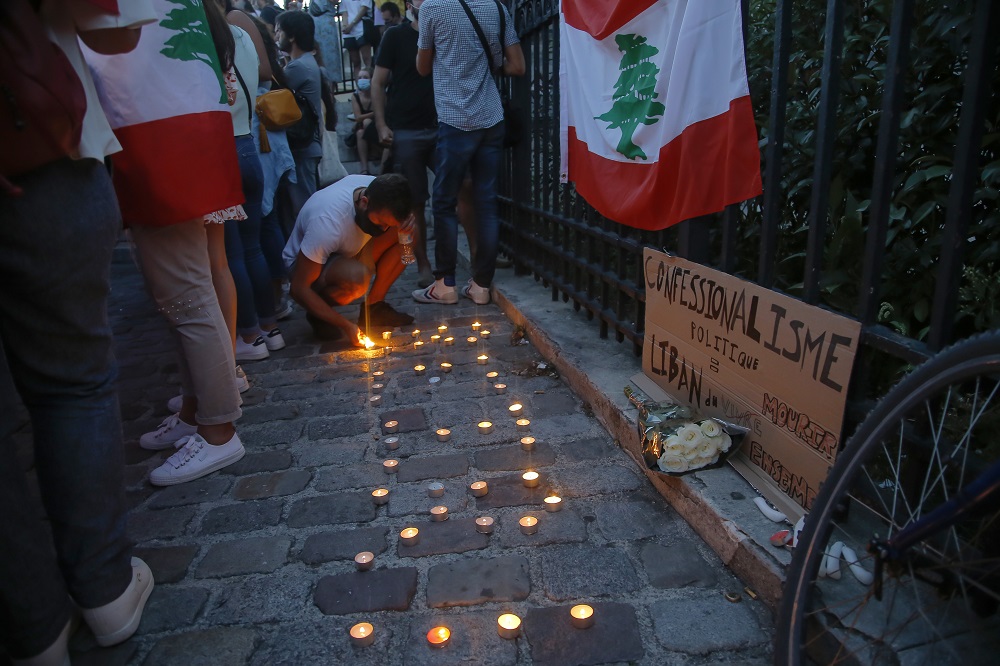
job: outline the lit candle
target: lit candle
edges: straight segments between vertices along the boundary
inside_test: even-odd
[[[536,438],[529,436],[527,436],[520,439],[521,448],[525,451],[531,451],[535,449]]]
[[[448,330],[448,326],[442,324],[437,327],[437,330],[439,334],[443,334]]]
[[[399,438],[395,436],[392,436],[385,439],[385,445],[387,449],[391,450],[395,450],[399,448]]]
[[[427,487],[428,496],[432,498],[438,498],[444,495],[445,491],[445,488],[443,484],[438,482],[432,482]]]
[[[451,434],[451,430],[442,428],[435,431],[438,441],[442,442],[446,442],[450,440]]]
[[[384,331],[383,330],[382,335],[383,340],[391,340],[392,336],[392,332],[390,331]]]
[[[372,645],[374,641],[373,625],[366,622],[362,622],[351,627],[350,634],[352,644],[358,647],[366,647]]]
[[[384,371],[379,370],[377,371],[372,372],[372,376],[375,381],[379,381],[384,377],[385,373]]]
[[[448,362],[442,362],[440,365],[441,371],[445,373],[450,373],[452,370],[453,366],[454,365]]]
[[[414,349],[418,351],[421,350],[422,346],[424,346],[424,342],[420,340],[418,340],[414,342]]]
[[[492,534],[494,530],[495,522],[493,518],[488,516],[483,516],[476,518],[475,523],[477,532],[485,534]]]
[[[540,473],[533,471],[529,471],[522,474],[523,485],[528,488],[534,488],[538,486],[540,482]]]
[[[471,329],[478,332],[481,328],[481,323],[478,321],[476,321],[471,324]]]
[[[442,340],[441,339],[442,336],[435,334],[430,337],[430,341],[433,343],[438,343]]]
[[[421,333],[420,329],[414,329],[411,333],[412,338],[417,338],[419,337]]]
[[[375,394],[381,394],[385,388],[385,384],[381,383],[374,383],[372,386],[372,392]]]
[[[443,344],[448,345],[453,345],[454,341],[454,337],[450,336],[443,338]]]
[[[383,428],[386,433],[393,433],[397,432],[399,424],[397,420],[386,421],[383,425]]]
[[[414,371],[416,375],[424,375],[427,367],[421,364],[417,364],[419,365],[414,366]]]
[[[477,358],[477,363],[480,365],[486,365],[488,362],[489,358],[487,355],[483,354],[484,355],[479,355]]]
[[[532,535],[538,532],[538,519],[532,516],[524,516],[519,521],[519,527],[521,532],[526,535]]]
[[[368,336],[364,334],[359,331],[358,338],[367,351],[371,349],[376,345]]]
[[[509,412],[511,416],[516,417],[520,417],[523,411],[523,405],[519,403],[514,403],[508,407]]]
[[[488,330],[483,330],[480,332],[480,336],[484,339],[488,339],[490,336],[490,331]]]
[[[389,499],[389,490],[385,488],[378,488],[372,492],[373,501],[375,505],[384,505],[388,503]]]
[[[581,604],[572,607],[570,611],[571,617],[571,622],[574,627],[578,629],[587,629],[594,625],[594,610],[590,605]]]
[[[436,506],[431,508],[430,512],[431,516],[431,520],[434,522],[442,522],[447,520],[449,516],[449,512],[447,506]]]
[[[506,613],[499,616],[497,621],[498,627],[498,633],[501,638],[508,639],[514,639],[518,637],[520,633],[521,624],[521,620],[517,615]]]
[[[432,648],[442,648],[446,646],[450,639],[451,631],[447,628],[442,626],[431,628],[431,630],[427,633],[427,641]]]
[[[488,492],[488,486],[487,482],[483,481],[478,481],[470,484],[470,490],[471,494],[475,497],[481,497],[485,496]]]
[[[419,530],[416,528],[410,527],[400,531],[400,542],[406,546],[413,546],[417,544],[419,540]]]
[[[369,402],[372,407],[377,407],[381,405],[382,399],[382,395],[374,395],[369,397]]]
[[[467,337],[467,343],[470,345],[474,345],[478,342],[478,338],[474,336],[471,336]]]
[[[553,512],[557,512],[561,510],[562,502],[561,498],[557,496],[549,496],[544,499],[545,507],[546,511],[551,513]]]
[[[516,421],[516,430],[520,432],[530,432],[530,420],[523,418]]]
[[[374,563],[374,553],[366,551],[357,554],[354,559],[356,566],[359,571],[367,571],[371,569]]]
[[[486,378],[487,376],[487,379],[493,380],[497,378],[499,374],[497,371],[492,371],[487,373]]]
[[[388,459],[383,462],[383,468],[386,474],[395,474],[398,470],[399,461],[395,459]]]
[[[496,394],[502,394],[506,393],[507,389],[507,385],[504,383],[495,383],[494,388]]]
[[[488,421],[482,421],[478,423],[478,430],[480,434],[489,434],[492,432],[493,426],[492,422]]]

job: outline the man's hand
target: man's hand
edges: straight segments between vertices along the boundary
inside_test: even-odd
[[[391,147],[393,140],[393,133],[391,129],[387,126],[381,125],[378,131],[380,143],[383,147]]]
[[[340,327],[345,336],[345,339],[350,342],[356,347],[364,348],[365,346],[361,339],[364,334],[357,325],[347,322]]]

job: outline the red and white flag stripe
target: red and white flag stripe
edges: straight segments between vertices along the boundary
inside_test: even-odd
[[[757,196],[761,191],[759,150],[746,77],[740,0],[562,0],[560,63],[562,182],[573,181],[579,193],[603,215],[630,226],[646,229],[662,229],[689,218],[722,210],[725,206]]]

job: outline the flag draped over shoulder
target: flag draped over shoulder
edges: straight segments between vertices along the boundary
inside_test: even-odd
[[[128,54],[105,56],[86,50],[86,58],[94,74],[102,106],[124,151],[113,156],[115,185],[125,224],[166,225],[191,220],[244,202],[230,113],[222,73],[200,0],[152,0],[158,21],[143,28],[138,47]]]
[[[560,66],[561,182],[574,181],[578,192],[603,215],[626,225],[649,230],[663,229],[683,220],[722,210],[726,206],[762,193],[758,144],[746,76],[740,0],[561,0]]]

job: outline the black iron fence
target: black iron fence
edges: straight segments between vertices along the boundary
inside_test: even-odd
[[[502,251],[560,298],[585,311],[603,338],[611,335],[641,351],[645,301],[641,257],[644,246],[661,248],[856,319],[863,324],[862,357],[855,383],[855,402],[882,391],[905,364],[918,362],[953,339],[1000,325],[1000,228],[996,206],[1000,177],[996,60],[999,3],[989,0],[938,3],[913,0],[743,0],[749,78],[761,145],[764,196],[659,232],[641,231],[606,220],[559,179],[559,4],[557,0],[517,0],[513,11],[527,63],[527,76],[505,82],[510,97],[528,118],[528,137],[509,152],[501,182]]]

